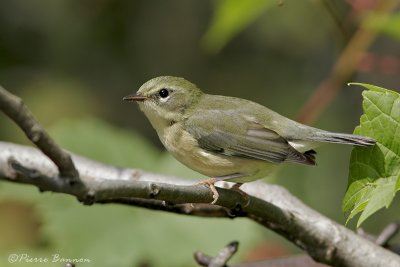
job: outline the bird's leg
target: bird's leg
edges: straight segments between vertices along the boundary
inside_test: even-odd
[[[217,178],[209,178],[200,182],[199,183],[199,184],[208,186],[213,194],[213,201],[209,204],[215,204],[219,197],[219,194],[217,190],[216,189],[214,184],[219,181]]]
[[[219,197],[219,194],[214,184],[217,182],[222,181],[227,181],[227,180],[236,178],[244,176],[244,175],[239,173],[235,173],[235,174],[217,177],[211,178],[209,178],[198,183],[204,185],[205,185],[209,187],[213,195],[213,201],[209,204],[215,204],[217,201]],[[247,197],[247,194],[241,190],[239,188],[242,184],[239,184],[238,188],[235,191],[239,191],[242,192],[241,195],[246,194]]]

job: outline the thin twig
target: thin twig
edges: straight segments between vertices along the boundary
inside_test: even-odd
[[[202,252],[198,251],[194,253],[194,258],[197,264],[201,266],[205,266],[205,267],[209,266],[210,262],[212,261],[212,257],[205,254]]]
[[[233,241],[220,250],[216,257],[211,257],[199,251],[194,253],[194,257],[196,261],[200,266],[215,267],[224,267],[228,266],[226,264],[230,259],[237,251],[239,243],[237,241]]]
[[[375,243],[380,246],[387,247],[389,242],[399,231],[399,227],[400,227],[399,223],[392,223],[388,225],[380,232],[378,236],[371,234],[367,232],[363,229],[361,228],[357,229],[357,234]]]
[[[358,29],[354,34],[334,65],[329,76],[319,84],[317,88],[308,100],[302,107],[297,116],[297,121],[307,124],[311,124],[317,120],[317,119],[323,111],[332,101],[348,80],[354,73],[364,53],[376,38],[378,33],[376,29],[368,28],[364,25],[366,24],[362,22]],[[397,0],[381,0],[374,11],[379,14],[384,14],[389,13],[397,7],[400,2]]]
[[[396,236],[399,231],[400,225],[399,223],[391,223],[384,228],[378,236],[375,241],[375,243],[381,246],[387,246],[389,241],[395,236]]]
[[[70,184],[75,184],[80,183],[79,174],[72,161],[70,155],[61,149],[39,124],[33,115],[20,98],[12,94],[0,86],[0,109],[20,127],[24,132],[29,140],[30,140],[46,155],[55,163],[59,171],[60,177],[67,179]]]

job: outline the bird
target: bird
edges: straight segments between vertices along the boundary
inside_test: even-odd
[[[208,94],[199,89],[195,84],[181,77],[167,76],[160,76],[146,82],[133,94],[124,97],[123,100],[138,103],[140,108],[156,131],[161,142],[168,151],[179,161],[188,167],[208,177],[200,183],[209,187],[213,197],[211,204],[215,204],[220,196],[214,184],[219,181],[234,182],[236,190],[244,183],[267,177],[280,163],[295,163],[307,165],[316,165],[315,157],[316,153],[314,149],[323,143],[334,143],[361,146],[371,146],[375,144],[374,138],[357,135],[331,132],[305,125],[285,117],[260,104],[241,98]]]

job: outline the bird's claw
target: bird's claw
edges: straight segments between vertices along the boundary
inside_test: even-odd
[[[199,182],[199,184],[204,185],[205,185],[210,188],[211,191],[213,195],[213,200],[210,204],[214,205],[217,201],[219,197],[219,194],[214,184],[215,184],[216,181],[217,183],[217,179],[213,178],[210,178],[203,181]]]

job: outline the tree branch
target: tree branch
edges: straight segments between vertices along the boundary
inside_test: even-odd
[[[121,168],[100,163],[78,156],[72,155],[72,159],[80,173],[80,177],[87,190],[83,191],[59,182],[58,172],[56,166],[38,150],[30,147],[0,142],[0,178],[14,182],[36,185],[40,190],[64,193],[76,196],[81,201],[86,204],[99,203],[121,203],[184,214],[214,217],[247,217],[269,228],[290,240],[305,250],[317,261],[336,266],[397,266],[400,262],[400,257],[389,251],[358,235],[352,231],[334,222],[306,206],[282,187],[266,184],[259,181],[243,185],[243,190],[250,195],[248,206],[243,206],[246,202],[238,192],[222,188],[217,188],[220,195],[217,203],[218,207],[205,204],[194,204],[192,209],[188,203],[208,203],[212,201],[212,195],[207,187],[200,185],[194,185],[188,180],[164,176],[133,169]]]
[[[239,244],[237,241],[233,241],[227,245],[219,251],[217,256],[213,258],[199,251],[194,253],[194,257],[196,261],[200,266],[215,267],[224,267],[228,266],[226,264],[235,253],[237,252]]]
[[[399,227],[400,227],[399,223],[391,223],[385,227],[377,237],[375,241],[375,243],[381,246],[387,246],[389,242],[399,231]]]
[[[209,189],[202,185],[193,185],[187,180],[144,172],[140,170],[115,167],[64,152],[48,135],[40,126],[20,99],[0,87],[0,108],[18,124],[41,151],[33,148],[4,142],[0,142],[0,179],[21,183],[34,185],[42,191],[51,191],[72,195],[85,204],[102,203],[121,203],[189,215],[216,217],[247,217],[277,232],[308,252],[315,260],[337,266],[394,266],[400,263],[400,257],[359,236],[348,229],[332,221],[306,206],[282,187],[256,182],[244,184],[241,189],[250,195],[245,200],[239,192],[218,187],[219,198],[215,206],[202,203],[210,203],[213,199]]]
[[[289,256],[244,263],[238,265],[234,265],[234,267],[266,267],[270,266],[276,267],[283,266],[300,267],[304,266],[313,267],[328,267],[328,265],[315,262],[309,255],[295,255],[293,256]],[[226,264],[229,259],[237,252],[238,242],[234,241],[229,244],[221,250],[215,258],[209,256],[199,251],[194,254],[195,259],[198,264],[202,266],[207,266],[209,267],[216,262],[222,267],[228,267]],[[400,225],[397,223],[391,223],[384,228],[378,236],[372,235],[359,228],[357,232],[359,235],[372,241],[381,246],[387,247],[397,254],[400,254],[391,248],[394,248],[387,243],[398,233]]]
[[[242,263],[238,265],[233,265],[233,267],[283,267],[287,266],[294,267],[330,267],[324,264],[315,262],[310,256],[306,255],[293,255],[295,256],[282,257],[264,260],[251,262]],[[238,247],[238,241],[233,241],[226,246],[222,249],[220,251],[216,257],[212,257],[207,255],[202,252],[198,251],[194,253],[194,257],[196,262],[201,266],[212,267],[229,267],[226,264],[229,260],[237,251]]]
[[[10,93],[0,86],[0,109],[22,129],[29,140],[31,141],[46,155],[57,165],[60,176],[68,180],[71,185],[78,183],[80,183],[79,174],[74,165],[69,154],[62,150],[46,132],[40,125],[20,98]]]

